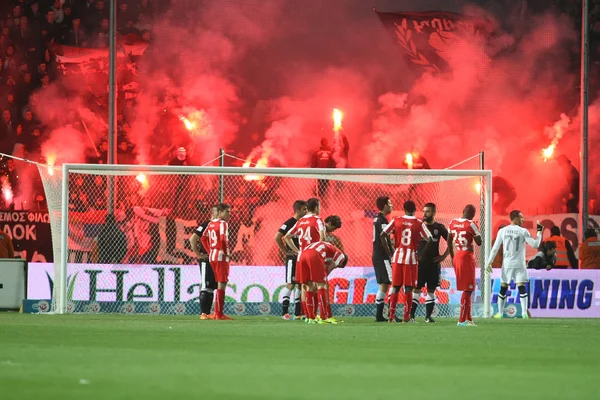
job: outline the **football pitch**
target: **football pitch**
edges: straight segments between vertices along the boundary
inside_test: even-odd
[[[554,319],[506,320],[480,320],[477,327],[457,327],[455,320],[441,319],[435,324],[376,324],[365,318],[352,318],[338,325],[310,325],[297,321],[283,321],[273,317],[249,317],[228,321],[204,321],[187,316],[75,315],[36,315],[1,313],[0,318],[0,398],[8,400],[75,399],[79,400],[120,399],[150,400],[191,399],[389,399],[400,398],[457,399],[557,399],[598,398],[600,394],[600,355],[600,320]]]

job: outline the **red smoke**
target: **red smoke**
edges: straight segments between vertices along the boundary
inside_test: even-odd
[[[564,112],[573,120],[557,146],[554,154],[565,154],[578,166],[578,117],[568,107],[579,77],[569,73],[568,56],[577,36],[566,17],[548,15],[517,24],[520,32],[506,32],[494,20],[495,35],[451,36],[437,38],[454,44],[441,55],[451,67],[451,72],[437,75],[425,74],[417,78],[402,59],[402,50],[392,41],[374,13],[314,1],[301,5],[281,0],[271,1],[248,0],[208,2],[195,8],[178,5],[156,21],[153,41],[138,63],[139,94],[134,108],[122,110],[130,119],[129,139],[135,144],[140,164],[165,163],[158,155],[184,145],[193,164],[200,165],[218,156],[221,146],[236,154],[269,154],[269,165],[305,167],[322,138],[334,139],[330,113],[334,107],[344,111],[344,132],[350,141],[350,167],[400,168],[405,154],[413,150],[422,154],[433,168],[444,168],[485,150],[487,167],[512,181],[519,193],[514,205],[526,209],[553,204],[563,175],[553,162],[544,163],[540,153],[553,139],[545,134],[545,127],[552,127]],[[73,110],[87,124],[94,142],[107,133],[97,111],[85,108],[82,99],[88,88],[76,88],[79,97],[67,97],[52,87],[39,95],[45,99],[36,111],[44,123],[53,122],[52,128],[60,127],[58,113]],[[88,152],[91,146],[82,124],[67,136],[55,129],[43,151],[65,143],[73,143],[72,135],[78,135]],[[591,106],[590,124],[592,133],[600,127],[600,106]],[[179,115],[201,126],[196,132],[185,129]],[[77,154],[61,154],[59,162],[80,160],[83,149]],[[493,18],[480,10],[469,9],[468,13]],[[161,125],[169,113],[174,114],[173,122]],[[99,93],[99,103],[105,101],[106,93]]]

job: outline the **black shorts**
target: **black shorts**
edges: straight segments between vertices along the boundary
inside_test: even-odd
[[[428,291],[433,291],[438,287],[440,282],[441,266],[440,264],[432,263],[419,263],[418,270],[418,288],[421,289],[427,285]]]
[[[392,278],[392,272],[391,261],[388,259],[372,259],[375,273],[376,280],[378,284],[391,284]]]
[[[210,261],[200,261],[200,265],[201,283],[201,290],[211,289],[216,291],[217,287],[217,283],[215,277],[214,272],[209,262]]]
[[[288,284],[296,284],[296,266],[297,256],[295,255],[287,255],[286,257],[286,261],[285,268],[286,274],[285,283]]]

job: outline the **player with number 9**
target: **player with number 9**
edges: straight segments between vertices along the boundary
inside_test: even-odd
[[[204,232],[201,241],[203,246],[209,254],[209,260],[214,272],[217,285],[216,295],[214,300],[215,304],[215,312],[214,319],[219,320],[230,320],[231,318],[223,314],[224,309],[225,293],[229,275],[230,264],[230,252],[228,240],[228,222],[230,215],[230,206],[223,203],[217,205],[218,218],[211,220]]]
[[[458,326],[476,326],[473,322],[471,313],[472,295],[475,289],[476,279],[476,268],[474,254],[473,241],[480,247],[482,242],[481,236],[477,226],[472,220],[475,216],[476,212],[476,207],[470,204],[464,208],[462,218],[456,218],[452,220],[449,226],[449,232],[448,243],[452,243],[449,248],[455,270],[457,290],[463,291],[461,299],[460,314]]]

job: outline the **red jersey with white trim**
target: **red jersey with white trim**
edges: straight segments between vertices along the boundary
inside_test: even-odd
[[[479,230],[474,221],[463,218],[456,218],[451,221],[448,228],[453,237],[453,245],[456,251],[468,251],[473,252],[473,241],[476,236],[480,236]]]
[[[228,233],[228,224],[226,221],[219,219],[211,220],[204,232],[202,236],[208,238],[209,249],[208,250],[210,262],[229,262]]]
[[[325,232],[325,226],[319,215],[307,214],[299,220],[297,222],[287,233],[293,237],[296,236],[299,242],[299,249],[301,253],[306,248],[313,243],[320,241],[320,232]]]
[[[431,233],[424,222],[413,216],[405,216],[395,218],[387,226],[384,231],[388,234],[395,233],[395,245],[396,249],[390,262],[394,263],[408,265],[418,265],[417,254],[418,245],[420,240],[432,237]]]
[[[341,250],[335,246],[328,242],[318,241],[307,246],[304,250],[306,252],[314,250],[322,257],[325,263],[332,261],[338,267],[345,257]]]

